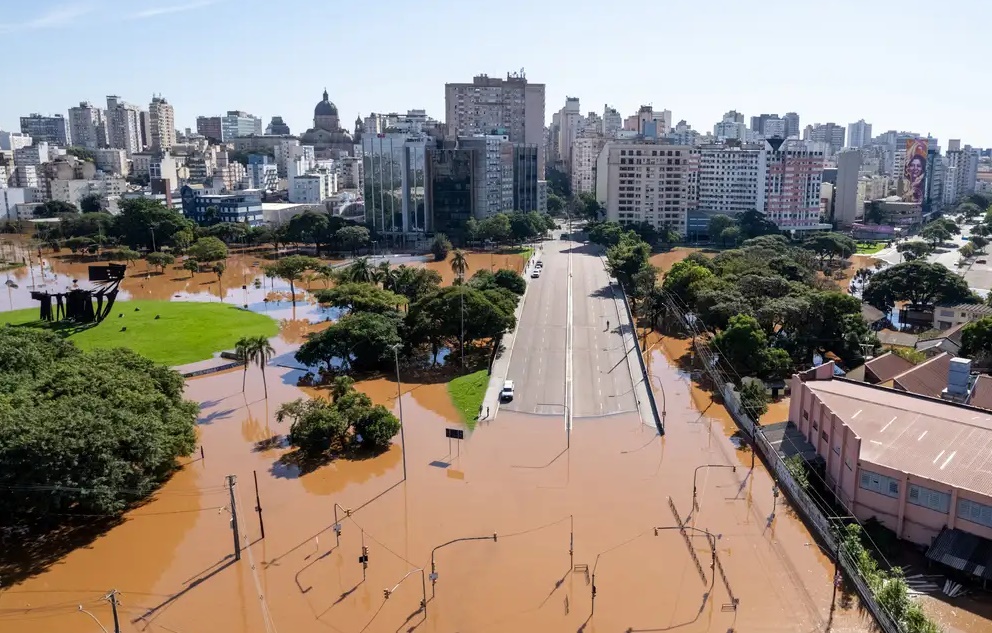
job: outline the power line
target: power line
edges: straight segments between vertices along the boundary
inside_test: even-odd
[[[704,360],[704,366],[711,375],[715,383],[718,376],[713,375],[717,370],[737,377],[739,384],[743,379],[739,373],[725,361],[725,355],[712,338],[705,345],[715,348],[719,356],[711,365],[696,342],[700,332],[692,324],[697,321],[701,323],[705,330],[706,326],[700,319],[689,319],[688,314],[692,311],[677,296],[670,292],[664,292],[670,306],[693,336],[693,346]],[[861,532],[872,544],[885,564],[891,569],[892,565],[884,556],[881,549],[868,533],[863,524],[838,497],[837,501],[848,514],[848,518],[852,519],[861,527]],[[885,612],[894,623],[900,622],[882,603],[876,600],[876,604]],[[817,471],[810,469],[814,476],[824,485],[824,489],[830,490],[830,486],[822,476]],[[856,564],[853,566],[864,580],[864,575]],[[790,437],[788,440],[793,448],[797,448]],[[776,452],[776,457],[784,463],[784,459]],[[838,553],[840,549],[840,538],[837,534],[838,546]],[[716,336],[713,332],[707,329],[706,333]],[[721,365],[727,366],[724,370],[719,369]],[[757,418],[751,410],[752,418]],[[761,428],[759,424],[753,423],[756,427]],[[682,310],[676,301],[686,310]],[[826,508],[830,506],[824,502]],[[783,440],[788,439],[784,435]],[[809,490],[803,490],[808,494]]]

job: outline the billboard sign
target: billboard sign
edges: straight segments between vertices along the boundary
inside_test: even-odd
[[[922,205],[924,199],[927,163],[928,139],[906,139],[906,147],[904,168],[905,192],[902,197],[904,201]]]

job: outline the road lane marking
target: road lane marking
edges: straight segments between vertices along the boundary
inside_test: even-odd
[[[572,351],[573,305],[572,248],[569,248],[567,264],[567,271],[568,275],[567,286],[566,317],[565,383],[566,425],[567,432],[572,428],[572,409],[574,402],[571,382],[572,378]]]

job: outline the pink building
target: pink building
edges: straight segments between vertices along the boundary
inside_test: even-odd
[[[807,149],[802,143],[786,142],[776,151],[772,145],[767,150],[765,205],[765,216],[783,230],[808,230],[822,228],[820,221],[820,199],[822,174],[824,166],[823,152]]]
[[[992,414],[987,410],[869,384],[833,377],[833,362],[792,377],[789,420],[798,428],[825,463],[827,482],[846,507],[862,521],[874,517],[902,539],[931,548],[930,558],[978,574],[965,564],[988,566],[992,561],[967,561],[968,554],[960,554],[961,543],[992,539]]]

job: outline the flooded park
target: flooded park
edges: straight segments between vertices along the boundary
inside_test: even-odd
[[[559,416],[501,411],[497,417],[467,428],[440,378],[387,375],[359,381],[356,387],[403,417],[404,431],[386,452],[368,458],[341,458],[306,472],[299,467],[274,414],[280,404],[302,397],[329,397],[324,389],[296,386],[306,371],[292,362],[292,351],[312,332],[337,314],[315,304],[306,289],[323,287],[319,278],[298,283],[296,307],[288,300],[289,285],[260,273],[264,261],[249,253],[230,257],[223,275],[177,271],[128,273],[120,298],[225,302],[270,315],[281,323],[264,398],[261,373],[234,369],[187,380],[186,397],[199,404],[198,449],[150,500],[128,512],[122,522],[12,585],[0,577],[0,630],[39,632],[112,630],[114,600],[121,631],[343,632],[388,631],[870,631],[874,625],[854,595],[834,588],[834,566],[783,498],[773,494],[774,482],[759,460],[733,442],[736,427],[725,410],[678,368],[688,343],[646,333],[649,381],[664,415],[665,436],[632,411],[599,418],[576,418],[570,432]],[[85,273],[86,263],[44,255],[41,262],[9,271],[8,310],[35,307],[26,288],[40,281],[60,288]],[[524,267],[521,255],[470,254],[470,268]],[[435,267],[451,283],[448,263],[412,261],[408,264]],[[786,408],[773,403],[767,417],[781,420]]]

